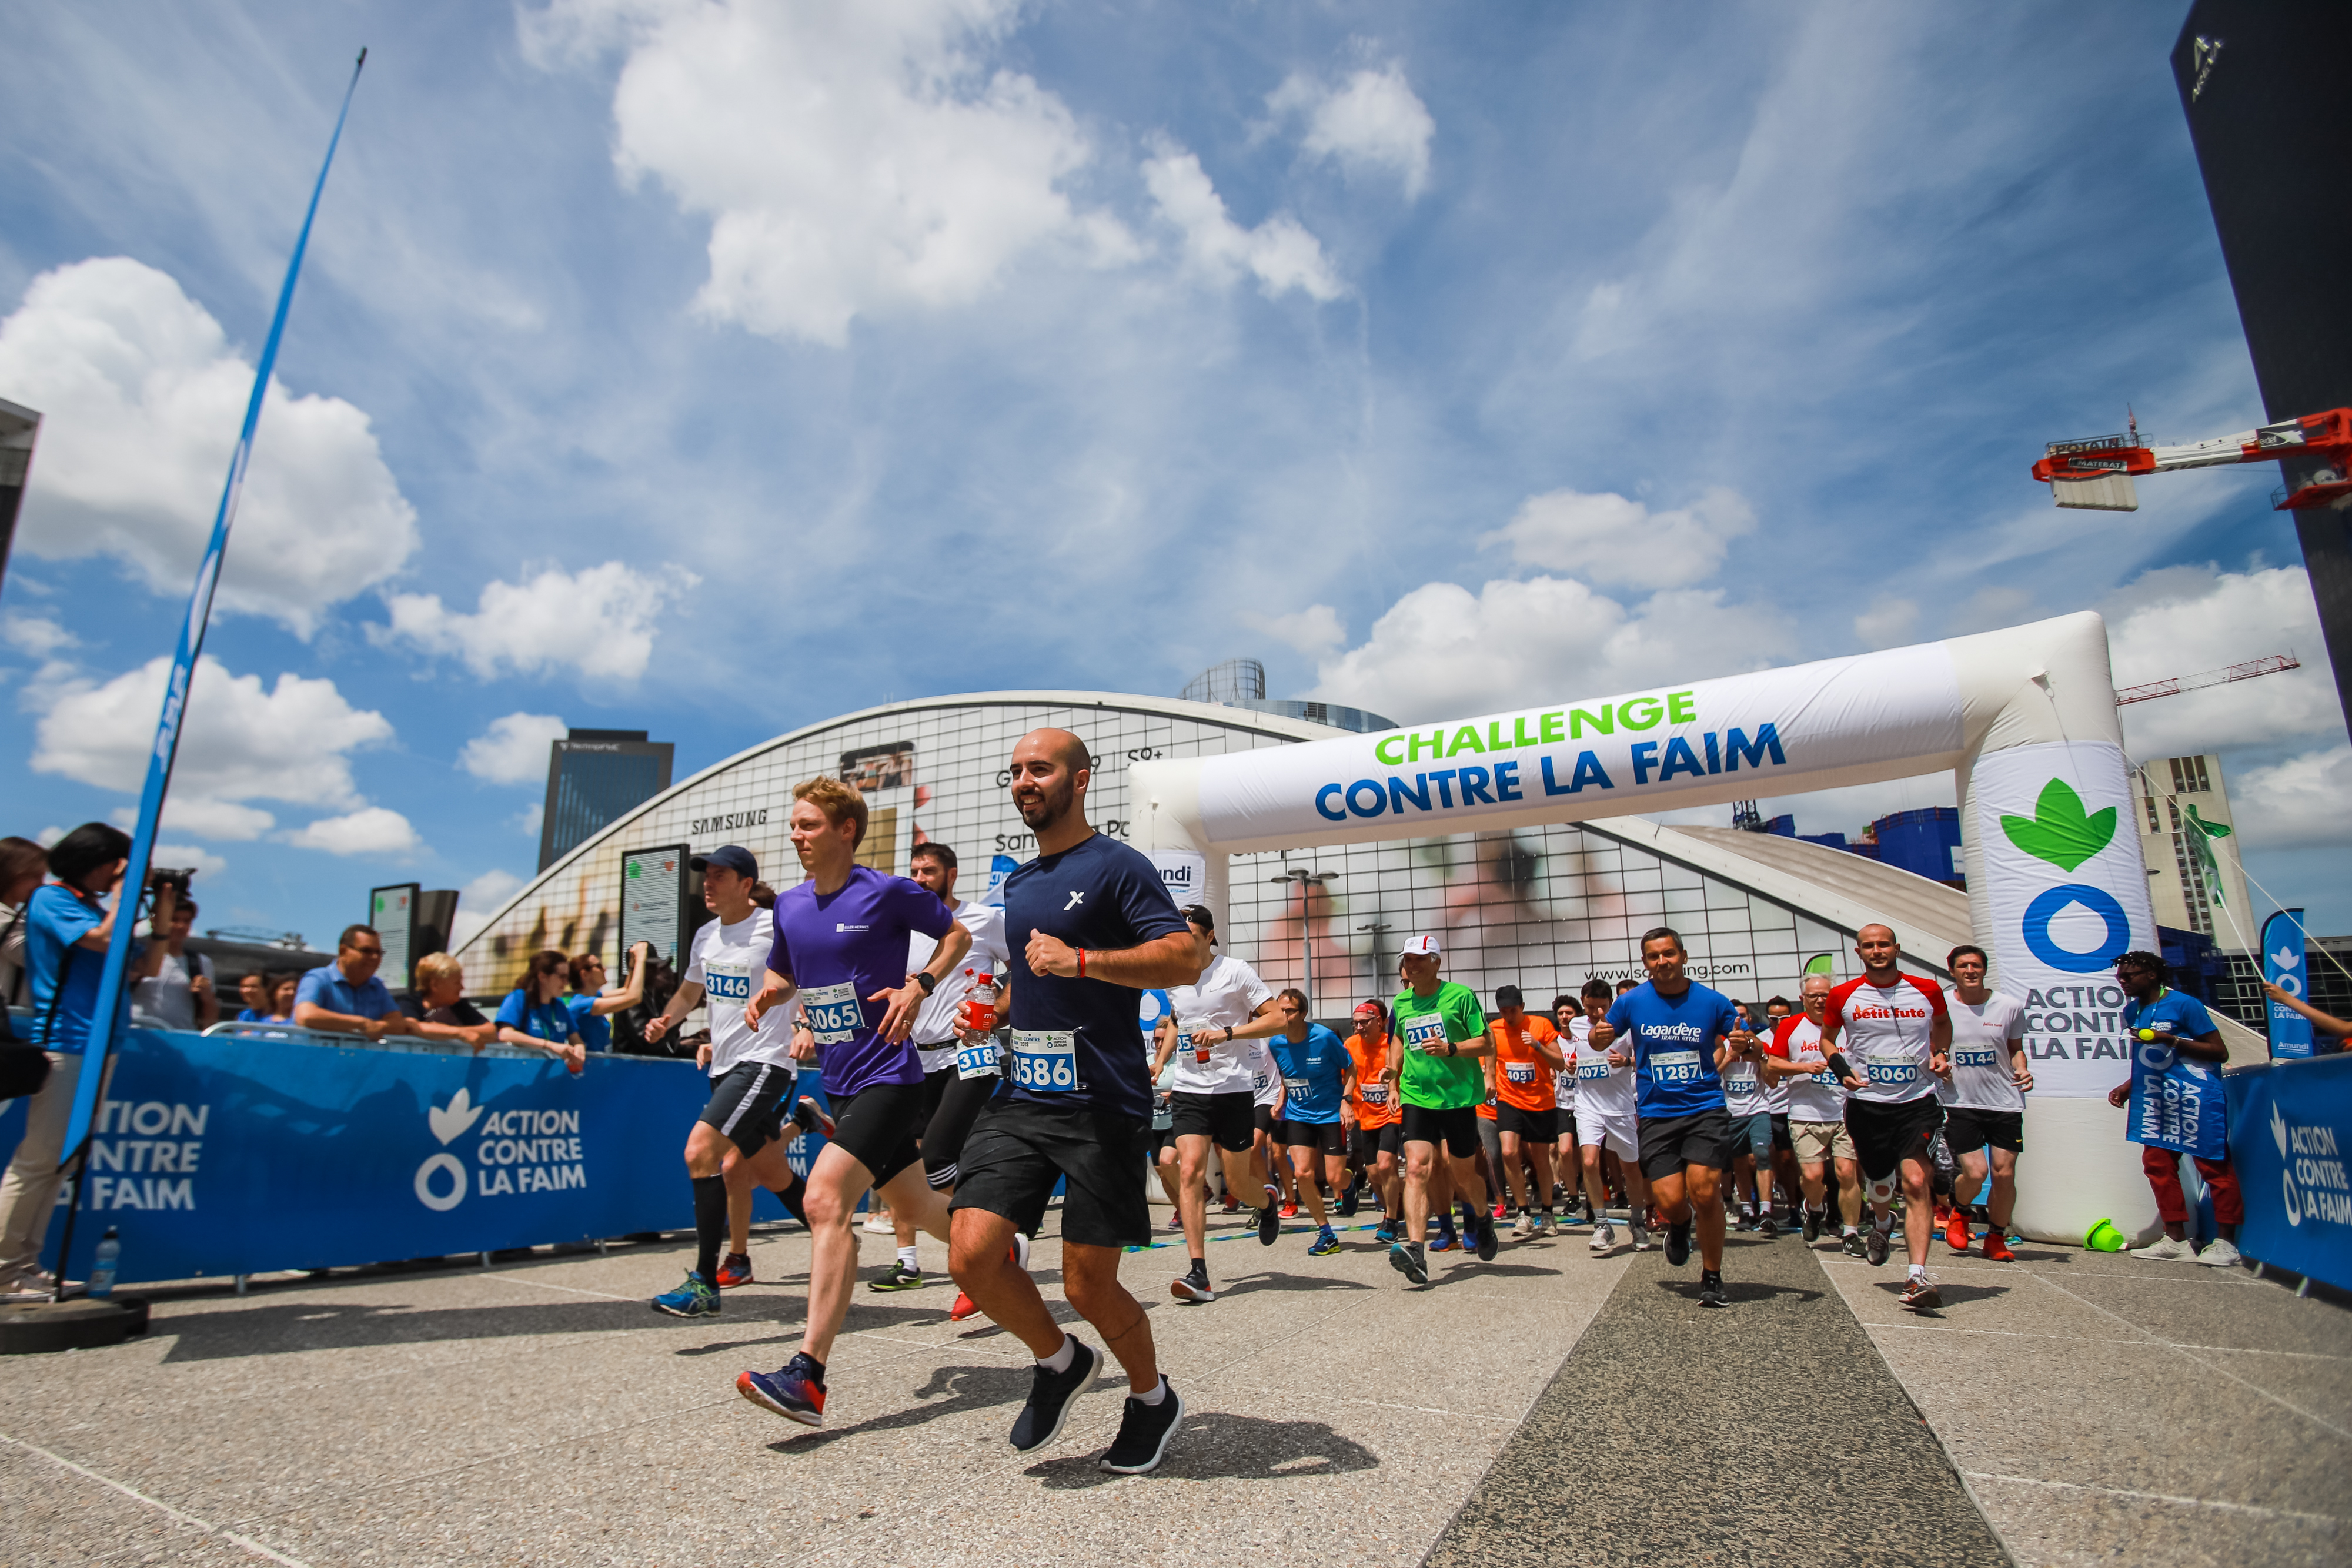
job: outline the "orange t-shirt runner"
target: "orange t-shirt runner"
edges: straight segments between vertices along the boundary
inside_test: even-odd
[[[1551,1065],[1534,1051],[1533,1042],[1553,1043],[1558,1039],[1557,1028],[1538,1014],[1525,1014],[1517,1033],[1530,1043],[1521,1044],[1508,1022],[1498,1019],[1488,1029],[1495,1045],[1496,1077],[1498,1099],[1526,1112],[1542,1112],[1556,1108]],[[1493,1115],[1491,1108],[1481,1106],[1482,1114]]]
[[[1369,1044],[1360,1034],[1350,1034],[1344,1045],[1354,1063],[1354,1080],[1349,1100],[1359,1125],[1365,1130],[1376,1130],[1402,1118],[1395,1085],[1381,1081],[1386,1069],[1390,1038],[1384,1033],[1377,1044]]]

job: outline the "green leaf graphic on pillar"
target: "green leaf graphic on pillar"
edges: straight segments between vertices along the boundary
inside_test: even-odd
[[[2070,873],[2103,850],[2115,837],[2117,812],[2113,806],[2086,813],[2080,795],[2063,780],[2053,778],[2045,785],[2037,800],[2034,818],[2005,815],[2000,819],[2002,830],[2014,845],[2025,852]]]

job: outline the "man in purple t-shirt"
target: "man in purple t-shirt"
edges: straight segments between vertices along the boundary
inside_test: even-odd
[[[855,786],[824,777],[795,787],[789,834],[808,880],[779,894],[773,912],[774,937],[762,986],[745,1009],[753,1028],[766,1009],[798,997],[814,1045],[795,1047],[816,1056],[835,1123],[833,1136],[807,1174],[806,1212],[814,1240],[806,1326],[801,1352],[775,1374],[741,1373],[737,1385],[743,1397],[806,1426],[822,1425],[825,1364],[856,1282],[858,1238],[850,1222],[856,1198],[870,1186],[899,1215],[908,1217],[944,1243],[949,1238],[946,1197],[929,1186],[917,1147],[924,1114],[923,1075],[909,1033],[921,1002],[968,953],[971,936],[938,897],[912,881],[878,873],[854,861],[868,821],[866,801]],[[921,972],[906,974],[909,941],[918,933],[940,939]]]

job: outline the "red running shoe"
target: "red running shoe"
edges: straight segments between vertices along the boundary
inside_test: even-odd
[[[1944,1237],[1948,1247],[1956,1253],[1964,1253],[1968,1251],[1972,1238],[1965,1212],[1956,1207],[1952,1211],[1945,1228]]]
[[[735,1288],[753,1282],[752,1268],[747,1255],[740,1253],[729,1253],[718,1268],[715,1284],[721,1290]]]
[[[1996,1225],[1990,1228],[1984,1240],[1983,1254],[1988,1260],[2005,1261],[2015,1261],[2013,1253],[2008,1245],[2001,1227]]]
[[[1286,1201],[1281,1206],[1280,1212],[1281,1218],[1296,1218],[1298,1208],[1297,1201]]]
[[[961,1322],[979,1314],[980,1310],[967,1294],[959,1291],[950,1311],[949,1316],[951,1322]]]

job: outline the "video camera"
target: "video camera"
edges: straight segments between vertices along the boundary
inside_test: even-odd
[[[175,904],[184,904],[189,901],[191,883],[199,868],[151,866],[147,873],[146,891],[151,906],[163,887],[169,885],[173,888]]]

